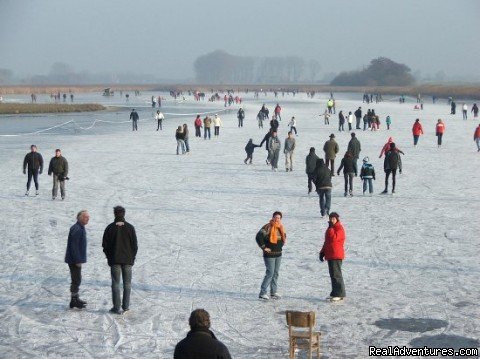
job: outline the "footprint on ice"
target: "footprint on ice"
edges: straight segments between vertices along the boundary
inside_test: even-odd
[[[386,319],[381,319],[377,320],[374,324],[381,329],[385,329],[393,331],[402,331],[423,333],[429,331],[442,328],[447,326],[448,322],[444,320],[425,318],[388,318]]]

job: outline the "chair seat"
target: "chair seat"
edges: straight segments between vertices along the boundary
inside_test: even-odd
[[[292,338],[307,339],[311,338],[309,332],[305,331],[300,331],[292,330]],[[314,340],[322,334],[319,332],[314,332],[313,331],[312,336]]]

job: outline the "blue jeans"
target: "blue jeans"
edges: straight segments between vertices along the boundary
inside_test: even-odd
[[[211,137],[211,131],[209,127],[204,127],[204,139],[208,138],[207,137],[207,133],[208,135],[209,140]]]
[[[368,186],[369,192],[370,194],[373,193],[373,178],[364,178],[363,183],[363,193],[365,193],[367,189],[367,184]]]
[[[279,270],[281,262],[281,257],[264,257],[264,260],[266,269],[266,273],[262,283],[261,288],[260,295],[266,294],[269,286],[270,286],[270,292],[273,296],[273,294],[277,293],[277,282],[279,274]]]
[[[188,138],[185,138],[184,140],[186,151],[187,152],[191,151],[190,150]]]
[[[184,140],[179,140],[178,138],[177,142],[177,146],[176,153],[178,155],[180,151],[181,148],[182,154],[186,153],[185,152],[185,144]]]
[[[318,189],[317,192],[319,196],[320,212],[323,217],[325,214],[329,214],[330,210],[331,202],[331,190],[330,188],[328,189]]]
[[[112,296],[113,306],[116,310],[120,310],[120,278],[123,277],[123,295],[122,306],[123,310],[128,310],[129,308],[131,288],[132,270],[132,266],[123,264],[117,264],[111,266],[112,288]]]

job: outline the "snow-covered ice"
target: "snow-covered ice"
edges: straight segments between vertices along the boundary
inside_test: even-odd
[[[293,173],[284,173],[282,154],[278,173],[265,166],[265,148],[255,150],[253,165],[243,165],[245,143],[252,137],[258,145],[268,128],[259,131],[255,117],[263,101],[272,111],[276,102],[272,95],[255,100],[251,94],[243,95],[246,114],[245,127],[238,129],[235,110],[224,112],[223,102],[165,101],[163,112],[193,114],[189,116],[166,116],[163,132],[156,132],[148,92],[128,103],[94,94],[77,95],[75,100],[122,104],[126,107],[110,112],[39,116],[0,116],[0,135],[22,133],[15,137],[0,137],[0,206],[2,214],[0,218],[0,357],[5,358],[57,357],[134,358],[172,358],[174,346],[188,332],[188,316],[193,308],[204,308],[212,314],[212,329],[235,358],[288,358],[288,336],[284,310],[314,310],[317,314],[317,327],[322,333],[322,353],[325,358],[367,358],[369,346],[407,345],[478,346],[480,333],[479,274],[479,160],[472,134],[479,122],[450,115],[447,102],[426,103],[424,111],[413,111],[413,100],[402,105],[385,95],[388,101],[378,104],[361,104],[361,94],[337,95],[337,111],[374,108],[382,121],[380,132],[356,131],[363,148],[360,157],[369,156],[377,171],[374,197],[362,197],[359,177],[354,179],[354,198],[343,198],[343,176],[334,177],[332,210],[339,212],[347,233],[346,256],[343,267],[347,296],[343,304],[326,303],[330,288],[327,265],[317,260],[327,222],[319,218],[318,196],[308,196],[304,162],[311,145],[323,156],[323,144],[333,132],[341,150],[336,162],[337,167],[351,135],[337,132],[337,116],[332,117],[330,126],[324,125],[322,114],[328,97],[320,93],[312,100],[301,94],[277,98],[283,109],[279,136],[284,142],[289,117],[296,116],[298,133]],[[140,247],[134,269],[130,314],[123,316],[111,315],[110,273],[100,245],[104,229],[113,219],[112,206],[125,205],[127,220],[136,227]],[[279,281],[282,300],[262,302],[257,299],[264,272],[263,261],[254,236],[275,210],[282,210],[289,241],[285,247]],[[66,201],[51,201],[51,177],[40,175],[41,195],[24,197],[26,178],[21,172],[22,159],[34,142],[47,163],[59,147],[71,165]],[[88,230],[88,262],[83,268],[80,296],[89,302],[87,310],[68,310],[70,278],[67,265],[63,262],[68,231],[80,209],[88,209],[91,217]],[[383,160],[378,159],[380,149],[390,135],[403,151],[403,174],[397,176],[397,194],[383,196]],[[197,112],[219,112],[224,124],[218,139],[205,140],[194,138],[193,121]],[[189,123],[191,155],[175,156],[174,130],[181,123]],[[128,121],[129,107],[137,107],[140,115],[139,132],[132,133],[130,123],[99,123],[90,130],[80,130],[95,120]],[[438,118],[443,118],[446,125],[443,148],[437,149],[434,128]],[[425,133],[413,149],[411,127],[415,118],[420,117]],[[37,134],[25,134],[72,120],[77,122]],[[393,117],[392,130],[385,131],[385,115]]]

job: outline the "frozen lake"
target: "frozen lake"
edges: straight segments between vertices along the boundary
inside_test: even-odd
[[[336,161],[337,168],[350,138],[349,132],[338,133],[336,115],[327,126],[318,115],[324,111],[327,94],[318,94],[313,100],[302,94],[277,98],[283,109],[279,135],[283,144],[290,116],[296,116],[298,133],[293,172],[285,173],[282,154],[276,174],[265,164],[265,148],[255,150],[253,165],[243,165],[245,143],[251,138],[258,144],[268,129],[259,130],[255,117],[263,102],[272,112],[277,100],[271,95],[254,100],[253,94],[243,95],[246,114],[245,127],[237,128],[236,109],[224,113],[223,103],[196,102],[188,95],[185,101],[164,101],[162,111],[167,113],[163,132],[157,132],[150,102],[151,93],[145,93],[126,104],[120,97],[104,98],[97,94],[76,94],[76,100],[121,106],[114,111],[61,115],[0,117],[0,135],[19,134],[13,137],[0,137],[0,209],[0,235],[2,239],[0,270],[0,355],[6,358],[54,357],[99,358],[171,358],[175,344],[187,333],[190,310],[204,307],[212,317],[212,330],[236,358],[288,358],[288,334],[284,310],[312,310],[317,312],[317,327],[322,333],[322,353],[324,358],[368,358],[368,346],[453,347],[478,347],[480,334],[479,274],[479,158],[472,136],[478,121],[462,120],[461,110],[453,117],[446,102],[426,103],[424,111],[415,111],[413,101],[401,104],[386,95],[383,104],[362,104],[360,95],[337,96],[337,111],[374,108],[382,121],[380,132],[356,131],[363,148],[360,157],[369,156],[377,172],[374,197],[362,197],[359,177],[354,179],[354,198],[343,198],[343,176],[333,177],[332,210],[339,213],[347,234],[346,253],[343,269],[347,297],[343,304],[325,302],[331,288],[327,265],[317,260],[328,221],[320,219],[317,195],[308,196],[304,160],[312,145],[323,158],[323,144],[333,132],[341,149]],[[100,245],[104,229],[113,220],[112,207],[119,204],[127,209],[126,219],[136,227],[140,249],[133,269],[132,312],[125,316],[111,315],[110,272]],[[282,300],[262,302],[257,299],[265,266],[254,236],[275,210],[281,210],[289,241],[284,250],[279,284]],[[66,201],[51,201],[51,177],[40,175],[40,196],[24,197],[26,179],[21,170],[23,158],[34,142],[47,163],[59,147],[71,165]],[[83,268],[80,296],[90,303],[85,311],[68,310],[70,276],[64,258],[68,231],[80,209],[88,209],[92,218],[87,226],[88,262]],[[378,158],[381,148],[390,135],[403,151],[403,174],[397,176],[397,194],[383,197],[383,161]],[[224,123],[219,139],[206,140],[194,138],[193,123],[196,113],[218,112]],[[175,156],[175,128],[184,122],[189,124],[191,155]],[[436,149],[435,125],[439,117],[447,124],[443,148]],[[410,128],[418,116],[426,132],[414,149]],[[139,131],[133,134],[128,119],[130,107],[139,109]],[[28,134],[73,120],[70,124],[37,134]],[[394,120],[389,132],[384,125],[387,114]],[[6,100],[29,101],[28,97],[10,96]],[[96,120],[113,121],[101,123],[83,131]]]

